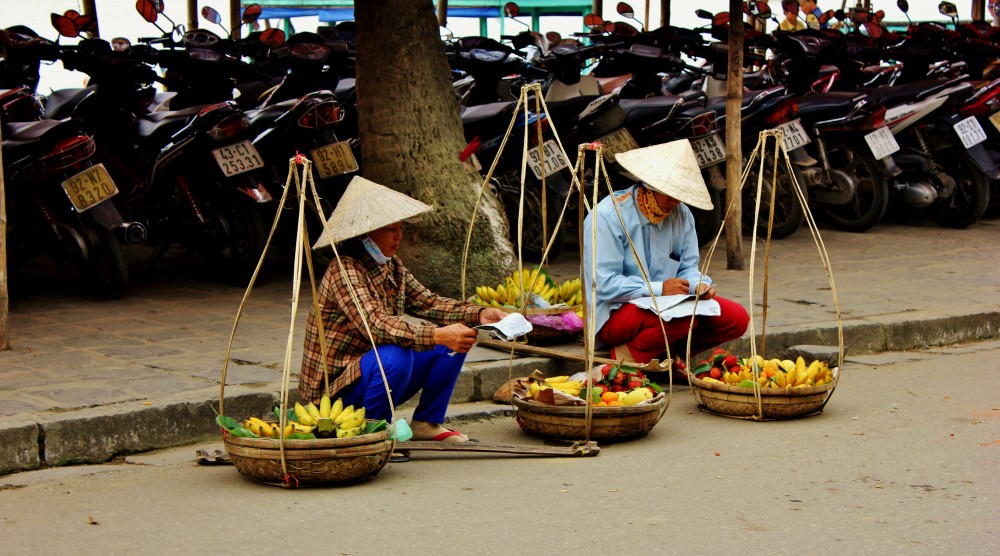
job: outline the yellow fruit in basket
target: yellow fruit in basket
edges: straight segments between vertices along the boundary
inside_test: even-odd
[[[306,410],[313,419],[318,420],[320,416],[318,407],[314,403],[310,402],[306,406]]]
[[[319,407],[319,418],[329,418],[331,409],[331,401],[329,395],[322,395]]]
[[[361,427],[360,426],[347,429],[338,428],[336,434],[336,438],[347,438],[356,436],[360,435],[361,431]]]
[[[641,402],[646,400],[645,395],[640,391],[645,389],[648,393],[648,389],[642,388],[637,388],[628,392],[622,400],[623,405],[628,406],[632,406],[636,405]]]
[[[569,379],[569,375],[564,375],[562,376],[550,377],[545,379],[545,383],[546,382],[550,384],[561,383],[566,383]]]
[[[786,375],[785,371],[781,370],[776,373],[774,377],[774,383],[776,387],[784,388],[786,385]]]

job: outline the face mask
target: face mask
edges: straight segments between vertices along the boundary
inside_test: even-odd
[[[377,264],[382,265],[386,264],[391,258],[385,256],[375,242],[370,237],[366,235],[361,240],[366,250],[375,261]]]

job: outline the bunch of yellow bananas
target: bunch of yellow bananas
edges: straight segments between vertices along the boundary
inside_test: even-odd
[[[294,409],[296,421],[300,424],[311,428],[309,432],[315,429],[332,435],[335,431],[337,438],[342,438],[360,435],[366,424],[364,407],[355,409],[353,405],[344,407],[341,397],[332,403],[328,394],[321,398],[319,407],[311,402],[304,406],[300,402],[296,402]]]
[[[758,355],[756,359],[745,359],[738,372],[724,372],[720,378],[719,382],[752,388],[754,384],[753,366],[756,365],[759,369],[756,381],[762,388],[798,388],[824,385],[833,381],[833,372],[825,361],[815,360],[807,366],[803,357],[798,357],[796,361],[772,359],[766,360]],[[716,381],[711,378],[704,378],[701,380]]]
[[[529,392],[532,398],[538,399],[538,394],[543,390],[551,388],[573,396],[579,397],[581,391],[583,387],[583,382],[579,381],[570,381],[568,376],[547,377],[543,382],[533,381],[529,384]]]
[[[507,306],[517,307],[523,304],[527,297],[529,307],[533,306],[532,299],[533,295],[538,295],[550,305],[564,304],[575,305],[582,303],[581,282],[579,278],[570,279],[559,285],[552,281],[544,271],[537,267],[532,269],[523,268],[504,278],[503,282],[496,287],[488,286],[477,286],[474,302],[482,305],[498,307]]]

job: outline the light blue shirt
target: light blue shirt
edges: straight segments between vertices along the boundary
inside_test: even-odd
[[[682,278],[689,281],[690,293],[694,293],[699,282],[711,284],[711,279],[699,271],[699,250],[693,215],[685,204],[680,204],[658,224],[653,224],[640,212],[635,199],[637,185],[604,198],[585,218],[583,231],[584,287],[586,295],[590,295],[593,260],[592,253],[593,234],[592,219],[597,217],[596,272],[596,330],[600,330],[608,320],[612,311],[632,299],[661,294],[662,282],[671,278]],[[645,269],[654,292],[649,291],[640,272],[640,263]],[[642,261],[637,261],[629,245],[626,230]],[[624,226],[616,213],[613,203],[617,204]]]

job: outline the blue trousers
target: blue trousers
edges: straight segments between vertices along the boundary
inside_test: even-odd
[[[413,414],[413,420],[440,424],[444,422],[446,411],[466,355],[458,353],[449,356],[451,349],[438,345],[433,350],[419,351],[390,344],[376,346],[392,393],[393,404],[397,407],[422,390],[418,405]],[[361,379],[341,391],[344,405],[365,406],[367,418],[391,420],[390,406],[374,349],[361,357]]]

